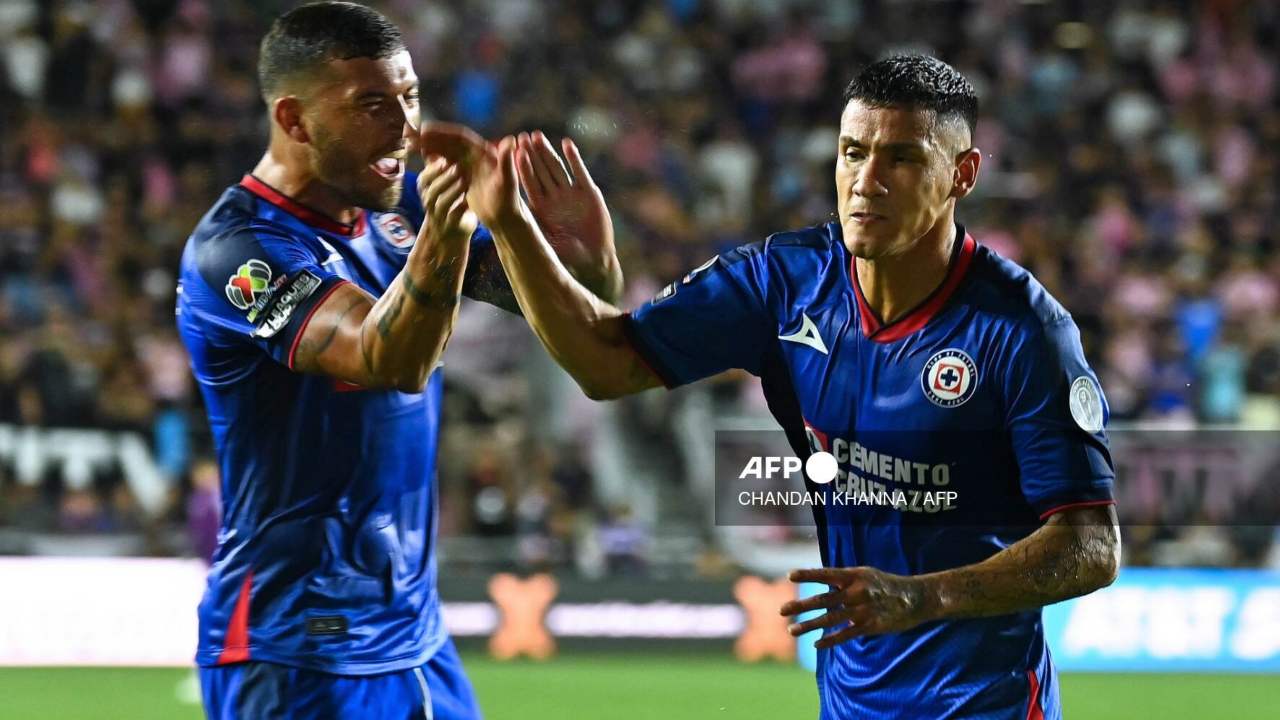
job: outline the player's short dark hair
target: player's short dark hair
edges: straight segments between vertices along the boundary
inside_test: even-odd
[[[263,98],[269,102],[289,78],[316,70],[331,60],[361,58],[384,59],[405,49],[403,38],[398,28],[384,16],[371,8],[351,2],[324,1],[303,5],[287,12],[277,18],[260,44],[258,67],[259,84]]]
[[[890,56],[866,67],[854,77],[845,90],[843,107],[855,100],[875,108],[900,108],[932,111],[937,121],[955,118],[963,120],[972,137],[976,127],[978,108],[977,96],[971,83],[952,66],[934,57],[916,54]]]

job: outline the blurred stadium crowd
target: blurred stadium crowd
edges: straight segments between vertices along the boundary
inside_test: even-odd
[[[631,306],[719,251],[779,230],[825,222],[834,210],[833,163],[841,89],[859,65],[895,49],[932,52],[954,64],[976,84],[983,104],[976,143],[987,155],[977,192],[959,214],[978,240],[1025,265],[1073,312],[1110,401],[1113,420],[1280,430],[1280,192],[1279,4],[1119,0],[1110,3],[721,0],[559,2],[390,0],[374,4],[402,26],[422,82],[424,107],[437,117],[468,123],[491,136],[532,127],[577,138],[613,209]],[[216,474],[203,413],[173,323],[175,272],[186,235],[221,191],[254,165],[265,145],[265,116],[255,81],[256,44],[274,15],[293,4],[274,0],[0,0],[0,429],[0,552],[28,552],[31,534],[131,533],[143,539],[130,551],[207,553],[216,517]],[[742,375],[671,394],[654,393],[601,407],[585,401],[534,344],[520,319],[468,304],[445,362],[449,383],[441,469],[445,533],[465,560],[505,546],[525,568],[572,563],[586,573],[639,572],[664,554],[698,558],[696,568],[711,574],[732,566],[716,549],[704,509],[687,500],[709,450],[694,442],[716,417],[761,414],[755,383]],[[43,472],[22,457],[19,428],[101,428],[143,436],[165,489],[160,499],[143,503],[120,469]],[[1221,528],[1194,526],[1131,537],[1130,561],[1260,564],[1267,553],[1241,550]],[[1161,554],[1143,547],[1162,539],[1192,550]]]

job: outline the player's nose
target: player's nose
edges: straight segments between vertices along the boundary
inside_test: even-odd
[[[851,189],[855,195],[865,197],[881,195],[886,193],[887,189],[879,177],[880,163],[871,157],[859,167]]]
[[[420,108],[416,101],[410,100],[403,95],[397,95],[396,97],[399,110],[398,118],[401,122],[406,138],[410,132],[416,135],[420,128]]]
[[[401,137],[406,141],[408,152],[412,155],[418,153],[419,143],[419,131],[413,127],[406,121],[402,127]]]

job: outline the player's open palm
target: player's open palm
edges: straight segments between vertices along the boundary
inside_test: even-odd
[[[578,268],[599,268],[602,276],[615,253],[612,221],[602,193],[593,180],[575,144],[568,138],[562,139],[561,146],[568,168],[542,132],[529,133],[521,133],[518,138],[517,169],[534,216],[549,241],[568,266]]]
[[[824,610],[823,614],[809,620],[792,624],[788,629],[794,637],[816,629],[841,628],[825,635],[814,645],[819,648],[828,648],[858,636],[882,634],[907,630],[927,620],[923,607],[923,593],[914,578],[891,574],[870,567],[805,569],[792,571],[789,579],[793,582],[811,582],[827,584],[831,591],[786,603],[781,609],[781,615],[790,616],[813,610]]]

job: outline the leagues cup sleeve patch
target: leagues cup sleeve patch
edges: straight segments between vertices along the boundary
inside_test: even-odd
[[[1095,434],[1103,430],[1104,416],[1100,390],[1097,385],[1090,377],[1082,376],[1075,379],[1072,383],[1069,394],[1069,404],[1072,417],[1080,428],[1090,434]]]
[[[253,335],[260,338],[271,338],[287,325],[297,308],[311,296],[322,283],[321,279],[311,271],[303,270],[273,295],[275,299],[264,312],[257,316],[259,321]]]
[[[225,292],[228,299],[234,306],[242,310],[248,310],[253,307],[259,296],[267,294],[273,270],[264,261],[257,259],[251,259],[239,266],[236,273],[229,278],[225,287]]]
[[[955,408],[968,401],[974,394],[977,384],[977,376],[976,363],[963,351],[952,347],[935,353],[925,364],[921,377],[922,390],[928,399],[936,405],[946,408]]]

